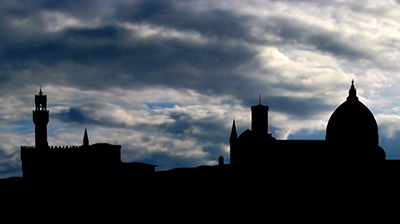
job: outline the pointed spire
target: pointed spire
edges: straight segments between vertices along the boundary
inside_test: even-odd
[[[87,132],[87,131],[86,127],[85,130],[83,140],[83,146],[89,146],[89,140]]]
[[[40,88],[39,95],[43,95],[41,86],[40,84]]]
[[[348,95],[347,100],[358,100],[357,93],[354,85],[354,81],[352,78],[351,86],[349,90],[349,97]]]
[[[237,139],[237,134],[235,122],[235,118],[233,118],[233,123],[230,136],[230,143],[231,143]]]

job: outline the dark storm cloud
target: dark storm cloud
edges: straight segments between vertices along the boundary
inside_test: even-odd
[[[174,28],[174,29],[190,31],[196,31],[207,37],[214,37],[225,40],[234,39],[243,39],[251,42],[255,41],[254,37],[250,36],[248,26],[245,24],[255,19],[249,16],[239,15],[227,10],[220,10],[198,11],[190,7],[190,2],[186,8],[173,2],[157,0],[158,1],[138,1],[129,6],[124,5],[117,11],[121,12],[115,17],[124,21],[139,22],[144,22],[157,25]]]
[[[61,12],[86,21],[91,21],[93,18],[102,19],[104,23],[126,22],[127,21],[134,23],[143,23],[163,26],[181,30],[191,30],[198,31],[206,36],[216,37],[225,39],[236,38],[251,38],[248,34],[248,28],[244,23],[250,21],[253,17],[236,14],[234,12],[226,10],[217,10],[199,11],[194,8],[192,3],[197,1],[175,1],[149,0],[141,0],[137,1],[118,1],[114,2],[96,1],[23,1],[18,4],[7,4],[7,14],[12,17],[21,18],[31,18],[35,15],[43,11],[54,12]]]
[[[75,41],[79,42],[81,41],[94,42],[94,44],[96,40],[110,40],[117,41],[121,40],[128,35],[128,31],[124,29],[119,27],[108,25],[106,25],[101,27],[95,28],[70,28],[63,31],[63,34],[66,39]]]
[[[320,98],[312,98],[304,99],[296,98],[295,96],[291,97],[281,96],[262,96],[262,104],[269,106],[269,111],[285,113],[294,117],[304,119],[310,118],[317,114],[328,111],[334,111],[336,107],[329,104]],[[243,105],[250,110],[250,107],[258,104],[256,97],[248,96],[244,96]]]
[[[179,136],[183,135],[185,131],[190,129],[192,126],[192,118],[189,114],[177,112],[171,112],[168,116],[175,121],[171,122],[173,123],[167,122],[169,123],[158,124],[154,125],[145,123],[138,124],[134,126],[134,129],[145,131],[156,132],[164,132],[170,134],[174,136]],[[183,138],[185,138],[189,137],[188,135],[184,135]]]
[[[85,113],[86,112],[78,108],[70,108],[67,110],[63,110],[59,112],[61,113],[52,113],[52,118],[57,119],[63,122],[70,123],[90,124],[102,124],[97,121],[91,118],[89,114]]]
[[[294,40],[299,43],[314,45],[321,51],[331,53],[338,56],[344,56],[350,58],[369,57],[365,53],[341,41],[338,33],[333,33],[311,25],[283,17],[269,17],[265,22],[253,17],[239,15],[229,11],[216,10],[198,11],[190,7],[190,1],[186,4],[180,4],[176,2],[158,1],[137,1],[111,5],[115,11],[114,17],[110,22],[122,22],[129,21],[133,23],[145,23],[179,30],[196,31],[207,37],[217,38],[218,45],[229,39],[244,40],[249,43],[257,42],[249,31],[249,22],[259,25],[266,23],[265,32],[274,34],[283,38],[283,45]],[[46,45],[39,43],[26,43],[14,52],[7,52],[11,57],[15,54],[19,56],[30,52],[39,54],[39,58],[45,62],[53,57],[68,60],[73,59],[78,62],[87,60],[95,55],[99,57],[96,62],[106,60],[122,58],[122,45],[96,45],[96,39],[124,36],[125,31],[110,25],[98,29],[87,29],[63,31],[59,34],[47,34],[43,40]],[[51,1],[37,3],[35,8],[43,7],[49,10],[60,10],[76,16],[84,8],[93,8],[96,4],[89,4],[85,2],[69,3],[55,3]],[[165,47],[159,52],[152,52],[151,46],[145,46],[141,49],[150,50],[150,54],[159,56],[169,47],[176,51],[181,50],[163,41]],[[139,54],[144,52],[133,51],[129,52],[129,44],[125,43],[127,48],[126,57]],[[44,53],[49,50],[49,59],[45,60],[40,56],[42,51]],[[84,39],[95,42],[89,44],[94,48],[89,47]],[[159,47],[160,43],[151,42],[150,44]],[[219,64],[225,57],[217,57],[216,53],[214,57],[220,59]],[[173,55],[167,55],[172,58],[181,59]],[[70,41],[75,36],[78,40]],[[52,52],[59,52],[59,57]],[[90,10],[86,14],[95,13]],[[238,54],[243,52],[229,52]],[[207,65],[208,63],[201,63],[201,65]],[[215,60],[207,60],[210,63]],[[236,62],[232,61],[231,66]],[[116,41],[121,40],[116,37]]]
[[[350,60],[365,59],[373,59],[372,55],[365,49],[357,49],[349,42],[346,43],[343,39],[342,34],[335,32],[326,30],[321,27],[316,26],[310,23],[306,23],[299,20],[294,20],[286,17],[277,16],[271,17],[266,21],[265,32],[273,34],[282,38],[284,44],[303,44],[313,46],[319,51],[331,54],[338,57],[343,57]]]
[[[294,117],[304,119],[313,117],[316,114],[327,111],[334,111],[335,107],[324,102],[320,99],[304,99],[284,97],[267,97],[267,102],[271,109],[278,112],[282,112],[293,116]]]
[[[182,112],[170,112],[168,115],[170,118],[176,121],[179,120],[190,120],[193,118],[190,115]]]
[[[193,119],[189,114],[177,112],[171,112],[168,116],[175,121],[161,124],[154,124],[142,123],[134,125],[133,129],[147,132],[164,133],[175,139],[185,140],[189,138],[194,138],[200,143],[209,143],[213,144],[228,143],[229,138],[230,129],[225,127],[226,123],[225,125],[221,120],[215,118],[201,119]],[[193,132],[193,128],[197,128],[201,131],[197,132]]]
[[[0,57],[2,64],[18,62],[31,63],[38,63],[50,66],[54,66],[60,63],[67,62],[71,62],[88,65],[120,58],[124,56],[124,47],[118,42],[127,35],[127,30],[113,26],[104,26],[97,28],[71,28],[55,33],[46,35],[46,37],[40,40],[29,40],[14,44],[5,45],[0,52]],[[104,42],[111,39],[113,42]],[[98,39],[101,43],[97,43]]]
[[[267,87],[258,80],[243,76],[243,72],[252,72],[261,66],[253,60],[258,53],[243,43],[257,42],[249,32],[249,23],[262,24],[258,19],[240,15],[224,10],[198,11],[187,2],[145,1],[130,2],[110,4],[109,8],[114,10],[113,18],[103,25],[95,28],[71,28],[49,33],[40,33],[40,38],[14,40],[13,44],[5,44],[0,53],[0,65],[14,67],[14,73],[29,69],[30,73],[19,72],[17,76],[0,74],[0,78],[11,79],[21,85],[31,82],[32,73],[40,74],[43,79],[42,84],[60,83],[84,89],[102,90],[114,86],[137,89],[161,85],[177,89],[191,89],[205,95],[214,96],[229,94],[239,99],[247,99],[244,95],[255,89],[262,89]],[[321,29],[307,29],[308,25],[283,18],[274,17],[265,21],[266,33],[272,33],[283,38],[282,44],[294,40],[300,43],[314,45],[322,51],[349,57],[362,57],[363,53],[342,43],[329,33]],[[111,23],[126,21],[138,24],[147,24],[174,29],[180,31],[195,31],[212,40],[201,44],[175,38],[166,39],[156,35],[145,39],[138,38],[140,34]],[[91,4],[86,1],[70,2],[39,1],[27,16],[42,9],[64,12],[80,18],[84,15],[82,8],[88,8],[87,14],[96,15],[95,7],[101,14],[103,4]],[[22,14],[24,6],[20,5],[17,10],[8,14]],[[280,98],[282,104],[290,104],[294,100]],[[234,45],[228,41],[233,39],[239,41]],[[10,36],[17,34],[10,29]],[[46,72],[38,65],[46,66]]]
[[[221,139],[225,139],[229,134],[229,129],[225,129],[225,124],[221,121],[215,118],[210,118],[198,119],[199,120],[193,119],[190,115],[183,113],[177,113],[173,112],[168,115],[175,120],[172,125],[166,125],[162,124],[157,126],[157,129],[164,130],[168,133],[183,133],[184,130],[189,130],[193,127],[199,128],[202,131],[194,133],[190,133],[190,136],[194,138],[198,141],[203,143],[208,142],[216,144],[220,143]]]
[[[94,0],[90,1],[82,0],[65,0],[61,1],[47,0],[35,0],[31,1],[23,0],[15,0],[8,2],[2,2],[3,8],[6,9],[6,13],[14,17],[19,18],[32,18],[32,16],[45,11],[50,12],[60,12],[73,15],[79,18],[89,20],[94,18],[104,8],[113,5],[107,4],[102,4],[107,2],[100,0]]]
[[[86,108],[70,107],[69,109],[65,109],[58,112],[54,112],[50,114],[50,119],[56,119],[60,121],[65,123],[78,124],[82,124],[98,126],[116,128],[127,128],[127,124],[125,123],[106,116],[94,116],[97,110],[104,109],[101,105],[89,105],[92,107]]]
[[[163,40],[155,37],[144,40],[138,39],[127,43],[121,40],[125,37],[127,31],[121,28],[107,26],[94,29],[69,29],[41,41],[29,41],[16,45],[5,45],[0,54],[1,64],[13,66],[18,72],[18,65],[23,64],[20,71],[28,67],[41,74],[39,64],[48,66],[46,73],[53,73],[45,81],[51,83],[62,83],[82,88],[103,89],[113,86],[126,87],[141,87],[162,85],[175,88],[190,89],[209,93],[218,92],[223,92],[223,85],[227,79],[235,78],[237,84],[245,82],[235,71],[235,67],[248,63],[256,55],[252,50],[242,47],[237,48],[221,43],[211,43],[204,46],[175,39]],[[21,84],[29,80],[23,73],[13,79]],[[103,42],[107,39],[115,39],[115,41]],[[9,79],[10,75],[4,77]],[[27,76],[32,76],[28,72]]]
[[[266,44],[275,44],[279,46],[296,43],[314,46],[320,51],[351,59],[368,58],[369,54],[343,42],[337,34],[307,23],[283,17],[271,17],[263,21],[255,17],[245,16],[226,10],[212,10],[200,11],[193,8],[190,1],[151,1],[114,2],[96,1],[15,1],[20,4],[8,4],[9,10],[2,16],[2,27],[7,28],[1,38],[0,67],[10,67],[9,71],[2,68],[0,79],[8,80],[12,83],[0,83],[6,88],[19,88],[34,81],[33,75],[44,85],[55,83],[67,86],[100,91],[112,87],[135,89],[162,86],[183,90],[190,89],[211,97],[228,94],[242,101],[246,108],[254,104],[247,94],[264,89],[269,85],[243,75],[244,73],[265,72],[272,76],[280,71],[261,71],[259,63],[255,62],[255,58],[258,53],[247,44],[260,43],[262,37],[254,37],[250,31],[251,26],[265,27],[265,32],[281,37],[281,41]],[[22,30],[29,28],[13,27],[10,18],[32,18],[31,23],[41,27],[45,22],[39,15],[43,10],[64,13],[89,22],[98,17],[103,24],[95,28],[68,28],[53,32],[44,32],[44,28],[32,30],[33,34],[21,35]],[[299,100],[295,97],[270,97],[264,101],[273,110],[301,116],[311,116],[323,110],[332,110],[325,103],[317,99]],[[177,38],[165,38],[157,35],[143,39],[140,34],[117,25],[118,22],[130,22],[136,24],[147,24],[179,31],[194,31],[207,38],[203,43]],[[176,120],[159,128],[171,133],[178,134],[187,129],[197,121]],[[57,117],[65,122],[77,121],[73,111],[65,111]],[[214,123],[201,121],[206,130],[213,128]],[[110,121],[104,121],[103,125],[118,125]],[[285,89],[294,89],[296,85],[287,86],[281,85]],[[100,123],[89,119],[84,122]]]

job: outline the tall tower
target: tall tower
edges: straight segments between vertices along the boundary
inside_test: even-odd
[[[33,110],[33,121],[35,125],[35,147],[38,148],[43,148],[48,147],[47,136],[47,125],[49,121],[49,112],[47,109],[47,96],[43,94],[41,89],[40,87],[39,95],[35,95],[35,110]]]
[[[269,107],[267,106],[261,105],[261,96],[259,96],[259,104],[251,107],[252,114],[251,123],[251,130],[255,135],[267,137],[268,133],[268,115]]]

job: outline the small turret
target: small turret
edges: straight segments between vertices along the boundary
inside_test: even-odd
[[[218,164],[219,166],[223,166],[224,164],[224,157],[221,155],[218,159]]]

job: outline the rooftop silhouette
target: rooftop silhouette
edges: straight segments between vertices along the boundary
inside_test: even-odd
[[[127,164],[122,163],[121,158],[121,145],[113,145],[106,143],[98,143],[89,145],[89,139],[87,129],[84,129],[83,144],[79,146],[49,146],[47,139],[47,125],[49,121],[49,110],[47,110],[47,96],[43,94],[41,87],[39,93],[35,98],[35,110],[33,110],[33,121],[35,125],[35,146],[21,146],[21,155],[23,178],[33,179],[54,178],[60,179],[73,177],[80,178],[92,178],[96,177],[101,178],[111,176],[128,176],[132,174],[146,173],[150,172],[154,174],[156,165],[137,163]]]
[[[234,117],[229,139],[230,149],[230,163],[226,164],[222,155],[217,158],[218,165],[181,168],[155,172],[156,165],[136,162],[124,164],[121,160],[121,145],[113,145],[106,143],[89,144],[88,130],[84,129],[82,146],[50,146],[47,140],[47,125],[49,121],[49,110],[47,110],[47,99],[41,89],[35,97],[35,110],[33,110],[33,121],[35,125],[35,146],[21,146],[21,155],[23,179],[13,178],[0,181],[0,186],[19,193],[16,198],[9,197],[5,200],[12,205],[6,208],[12,214],[12,210],[29,201],[40,200],[37,195],[46,200],[50,200],[55,195],[63,199],[50,202],[45,208],[59,215],[72,214],[72,217],[88,217],[103,213],[114,217],[122,211],[129,212],[129,208],[134,208],[140,217],[151,212],[141,205],[164,202],[163,208],[156,211],[166,215],[173,214],[177,209],[188,214],[197,215],[206,209],[209,214],[219,215],[220,208],[229,209],[232,220],[240,217],[249,219],[249,213],[254,217],[277,221],[307,221],[338,220],[354,218],[361,221],[360,213],[369,215],[367,220],[380,219],[383,200],[380,196],[384,187],[390,184],[386,178],[399,170],[400,164],[397,160],[386,160],[385,150],[379,146],[378,126],[373,114],[358,98],[353,79],[347,99],[333,111],[326,128],[326,138],[319,140],[278,140],[268,131],[268,116],[269,106],[261,105],[261,93],[259,97],[259,104],[251,107],[251,130],[247,129],[238,136],[236,122]],[[26,207],[23,212],[38,216],[42,208]],[[79,202],[81,210],[73,212],[66,204],[73,201]],[[125,207],[118,203],[116,198],[122,198],[126,201],[133,200],[135,205]],[[103,191],[101,197],[104,202],[94,199],[94,189]],[[176,208],[168,207],[167,203],[181,203]],[[360,190],[367,191],[369,195],[361,194]],[[114,206],[100,207],[106,203]],[[54,203],[62,207],[53,208]],[[379,187],[372,183],[381,183]],[[91,204],[85,206],[83,202]]]

